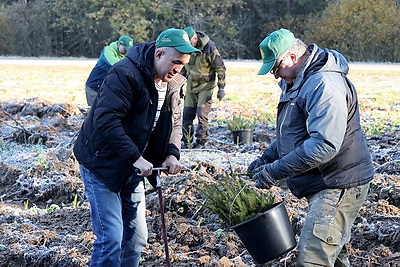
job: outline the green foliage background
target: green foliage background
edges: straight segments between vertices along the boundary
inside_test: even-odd
[[[197,30],[206,32],[219,47],[223,57],[233,59],[259,59],[260,55],[258,45],[269,33],[282,27],[292,30],[296,36],[308,43],[314,42],[321,46],[340,50],[350,61],[367,61],[400,62],[400,21],[399,0],[335,0],[331,1],[325,0],[205,0],[201,1],[183,0],[84,0],[3,0],[0,4],[0,55],[37,56],[50,56],[97,57],[103,46],[117,39],[124,34],[132,36],[136,42],[154,41],[160,32],[167,28],[183,28],[191,25]]]

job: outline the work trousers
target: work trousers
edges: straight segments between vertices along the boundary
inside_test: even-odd
[[[358,212],[366,199],[370,183],[346,189],[326,189],[307,197],[309,208],[308,214],[303,227],[298,245],[298,253],[296,266],[350,266],[347,249],[345,245],[349,242],[351,234],[351,228],[356,218]]]
[[[208,121],[210,110],[211,112],[212,96],[213,90],[204,90],[197,93],[189,92],[185,95],[182,125],[183,144],[187,145],[193,141],[193,137],[196,136],[196,142],[203,145],[207,142],[209,135],[209,125]],[[193,122],[197,115],[198,123],[196,131],[195,131]]]
[[[97,91],[91,88],[92,87],[85,86],[85,90],[86,98],[88,106],[92,106],[94,101],[97,96]]]

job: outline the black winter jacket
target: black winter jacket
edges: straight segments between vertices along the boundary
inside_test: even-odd
[[[155,129],[152,131],[157,109],[158,93],[154,84],[154,77],[152,73],[155,49],[155,43],[140,43],[130,49],[126,57],[114,65],[110,70],[100,88],[99,94],[82,126],[74,146],[74,153],[78,161],[103,181],[111,191],[118,192],[133,173],[133,163],[142,155],[155,166],[160,165],[165,159],[167,155],[173,155],[179,160],[180,156],[181,124],[181,112],[179,92],[180,87],[184,84],[185,78],[180,75],[168,83],[167,95]]]

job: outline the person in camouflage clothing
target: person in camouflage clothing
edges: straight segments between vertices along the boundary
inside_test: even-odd
[[[225,95],[224,86],[225,88],[225,77],[226,69],[217,47],[207,34],[199,31],[195,32],[191,26],[184,29],[188,33],[191,44],[202,52],[191,55],[190,61],[181,72],[187,79],[186,91],[184,99],[183,122],[182,129],[183,133],[182,144],[182,148],[199,147],[204,146],[208,139],[209,133],[208,117],[211,109],[212,99],[214,88],[218,85],[217,100],[222,100]],[[198,123],[195,136],[197,141],[192,144],[194,133],[194,129],[193,122],[197,115]]]

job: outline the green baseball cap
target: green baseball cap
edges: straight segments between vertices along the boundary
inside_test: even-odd
[[[125,49],[127,52],[133,45],[133,39],[131,37],[124,35],[119,38],[118,43],[122,45]]]
[[[195,52],[201,52],[201,51],[193,47],[190,42],[188,34],[185,31],[181,29],[176,29],[172,28],[170,29],[164,30],[158,37],[156,41],[156,46],[157,48],[164,47],[172,47],[181,52],[181,53],[188,54]]]
[[[195,32],[193,28],[191,27],[188,27],[184,28],[184,30],[188,35],[190,40],[193,36],[194,36]]]
[[[269,34],[259,45],[261,54],[263,60],[263,64],[261,68],[258,73],[258,75],[264,75],[270,72],[279,57],[295,43],[296,39],[292,32],[286,29],[279,29]]]

